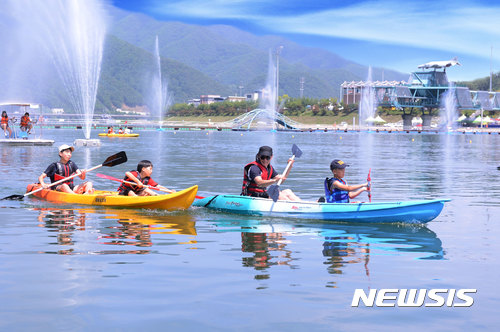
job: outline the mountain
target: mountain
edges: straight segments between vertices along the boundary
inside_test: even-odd
[[[475,91],[489,91],[490,81],[490,77],[483,77],[485,78],[481,78],[471,81],[457,82],[458,87],[459,86],[465,86],[469,88],[470,90]],[[492,74],[492,91],[500,91],[500,72],[499,72]]]
[[[112,12],[115,19],[110,33],[136,46],[152,52],[157,34],[160,42],[160,53],[162,57],[176,60],[196,69],[223,84],[227,85],[233,91],[238,91],[238,86],[243,85],[246,93],[265,86],[269,60],[269,50],[275,50],[277,46],[284,46],[280,56],[280,94],[287,94],[293,97],[299,97],[299,79],[306,76],[304,92],[306,96],[319,98],[339,95],[339,85],[345,81],[365,79],[368,71],[367,67],[347,60],[335,54],[322,49],[305,47],[279,36],[257,36],[230,26],[220,25],[202,26],[173,22],[158,21],[143,14],[125,12],[114,8]],[[384,78],[390,80],[406,80],[409,75],[389,70],[384,70]],[[381,79],[383,68],[373,68],[374,79]]]
[[[155,61],[153,54],[156,36],[160,42],[162,77],[167,78],[169,90],[173,95],[173,102],[180,103],[204,94],[238,95],[240,85],[244,87],[242,92],[249,93],[262,88],[266,85],[270,51],[283,46],[279,59],[280,87],[279,95],[300,96],[300,79],[304,79],[304,97],[319,98],[338,97],[340,84],[345,81],[365,79],[368,68],[322,49],[305,47],[279,36],[258,36],[226,25],[202,26],[173,22],[158,21],[146,15],[128,12],[109,6],[109,11],[113,18],[106,40],[96,104],[97,110],[150,105],[151,84]],[[18,39],[17,35],[9,30],[9,16],[0,13],[0,41],[5,46],[0,53],[0,101],[18,100],[38,102],[50,107],[62,107],[70,111],[71,107],[67,93],[54,67],[51,54],[42,54],[42,49]],[[385,79],[406,79],[408,75],[385,69]],[[382,68],[373,68],[374,79],[381,79]],[[27,51],[24,47],[31,46]]]
[[[130,44],[113,36],[107,36],[98,94],[98,101],[108,108],[127,106],[149,105],[148,96],[151,89],[152,76],[155,71],[154,64],[156,60],[151,53]],[[174,102],[184,102],[189,99],[204,94],[219,94],[230,95],[232,90],[204,74],[178,61],[161,58],[162,77],[167,79],[169,92],[173,95]]]

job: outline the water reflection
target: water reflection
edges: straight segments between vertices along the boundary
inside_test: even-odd
[[[334,224],[295,224],[265,221],[238,219],[216,221],[218,232],[241,232],[242,243],[241,252],[254,254],[242,258],[242,266],[255,268],[259,272],[254,278],[259,279],[270,279],[270,273],[262,273],[274,265],[286,265],[292,268],[298,268],[297,264],[291,263],[299,258],[297,252],[290,248],[304,236],[312,236],[323,240],[322,250],[319,254],[325,257],[323,263],[330,274],[337,275],[344,274],[346,269],[352,264],[362,264],[365,276],[370,277],[369,263],[372,256],[404,253],[408,254],[412,253],[415,259],[444,259],[444,254],[441,241],[434,232],[424,226],[406,225],[356,225]],[[327,287],[336,287],[336,282],[329,282]]]
[[[243,232],[241,234],[242,240],[242,244],[241,248],[242,252],[253,253],[252,257],[242,257],[242,263],[244,267],[252,267],[259,271],[264,271],[269,267],[273,265],[289,265],[292,260],[291,251],[286,248],[286,239],[282,233],[265,233]],[[257,274],[254,279],[267,279],[271,276],[268,274]]]
[[[48,243],[52,245],[71,246],[70,248],[61,249],[55,252],[44,252],[47,253],[54,253],[66,255],[74,252],[75,241],[73,239],[74,232],[79,230],[84,231],[85,229],[86,216],[85,212],[81,212],[70,209],[37,208],[40,212],[38,216],[39,226],[47,228],[49,232],[55,232],[56,234],[57,242]]]
[[[118,210],[114,210],[107,213],[105,219],[117,219],[118,223],[106,227],[103,231],[104,234],[99,238],[106,239],[101,243],[107,245],[131,245],[139,247],[153,247],[152,235],[157,234],[168,234],[187,235],[196,236],[195,221],[191,216],[183,212],[171,214],[166,212],[152,211]],[[142,254],[152,252],[149,250],[128,250],[127,253],[138,253]],[[176,244],[193,244],[197,243],[194,238],[186,241],[176,242]]]
[[[196,236],[195,222],[191,215],[184,212],[172,213],[158,211],[140,210],[100,209],[68,209],[46,208],[34,208],[40,211],[38,218],[41,227],[45,227],[51,232],[56,232],[57,241],[48,243],[52,245],[68,246],[69,247],[55,251],[47,251],[43,253],[70,254],[147,254],[152,253],[151,248],[154,244],[154,235],[162,234]],[[82,246],[92,245],[90,249],[83,250],[78,247],[78,241],[74,239],[77,231],[87,231],[86,234],[79,237],[86,237],[90,234],[97,233],[96,242],[85,240]],[[88,217],[102,216],[103,221],[101,225],[86,228],[86,221]],[[177,236],[171,244],[185,244],[192,245],[197,243],[194,237],[177,241]],[[137,247],[133,249],[101,249],[100,246],[116,246],[121,247],[128,246]]]

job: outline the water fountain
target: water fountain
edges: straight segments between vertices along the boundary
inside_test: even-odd
[[[457,108],[456,91],[455,86],[453,82],[449,82],[448,90],[444,94],[444,98],[441,100],[440,115],[442,127],[445,131],[453,131],[455,124],[455,120],[457,112]]]
[[[271,51],[269,53],[269,58],[268,73],[265,88],[261,91],[259,108],[246,113],[230,121],[228,121],[224,124],[230,125],[234,130],[250,130],[253,124],[258,130],[267,130],[276,131],[278,124],[282,126],[284,130],[298,130],[299,123],[290,119],[277,111],[283,106],[278,104],[278,77],[279,73],[278,62],[278,57],[282,48],[280,45],[276,53],[276,66],[274,62]],[[254,123],[256,120],[256,127]]]
[[[155,49],[155,66],[156,66],[152,81],[152,86],[151,107],[152,113],[158,117],[159,126],[158,130],[165,130],[160,126],[162,126],[163,118],[169,105],[172,103],[172,96],[168,92],[168,83],[166,79],[162,79],[161,62],[159,51],[159,43],[158,36],[156,36]]]
[[[24,26],[22,31],[41,45],[40,51],[46,51],[46,56],[51,59],[62,82],[69,96],[72,107],[81,116],[85,140],[75,140],[75,145],[86,146],[100,145],[100,140],[90,139],[91,129],[100,73],[106,29],[106,17],[101,0],[50,0],[46,1],[26,0],[11,1],[20,21]],[[39,54],[32,54],[32,61],[37,63]]]
[[[366,125],[374,120],[375,113],[377,106],[375,91],[372,84],[372,70],[370,65],[368,71],[368,75],[364,87],[362,87],[361,95],[361,99],[359,107],[359,124],[361,129],[362,124]]]

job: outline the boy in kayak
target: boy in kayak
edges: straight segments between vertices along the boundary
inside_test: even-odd
[[[148,160],[143,160],[138,163],[136,171],[125,172],[125,176],[124,181],[131,182],[135,182],[137,185],[133,185],[126,183],[122,183],[118,189],[119,195],[132,196],[154,196],[159,195],[147,187],[154,187],[161,190],[170,193],[176,192],[175,191],[162,186],[155,182],[151,177],[153,170],[153,164]]]
[[[282,175],[277,173],[271,164],[270,165],[273,155],[272,147],[267,146],[261,146],[256,156],[256,160],[248,164],[244,168],[244,175],[241,195],[254,197],[269,198],[266,189],[269,185],[276,184],[281,178],[283,182],[288,175],[292,167],[289,168],[286,174]],[[278,200],[300,201],[301,199],[293,193],[290,189],[287,189],[280,192]],[[288,160],[293,164],[294,160],[290,159]]]
[[[368,183],[357,185],[348,185],[346,181],[343,178],[345,174],[345,168],[349,166],[341,160],[336,159],[331,162],[330,167],[334,177],[325,179],[324,183],[326,202],[329,203],[349,203],[351,198],[352,199],[356,197],[363,192],[368,190]]]
[[[76,164],[71,159],[74,147],[64,144],[58,147],[59,151],[60,161],[50,164],[44,172],[40,175],[38,179],[43,188],[48,188],[49,186],[44,182],[44,178],[49,177],[51,180],[51,184],[55,182],[70,176],[76,173],[83,181],[86,177],[86,170],[80,170]],[[85,182],[79,185],[75,186],[72,178],[58,185],[51,188],[58,191],[69,193],[86,194],[92,194],[94,191],[92,182]]]

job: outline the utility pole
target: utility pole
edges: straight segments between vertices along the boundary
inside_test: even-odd
[[[276,102],[276,108],[278,109],[274,110],[278,112],[279,104],[278,99],[279,101],[279,60],[279,56],[283,48],[283,46],[279,46],[276,51],[276,62],[277,66],[276,67],[276,94],[275,98]]]
[[[300,79],[300,98],[303,98],[303,94],[304,88],[305,79],[306,78],[302,77]]]
[[[490,79],[489,92],[492,92],[492,77],[493,73],[492,70],[492,58],[493,46],[491,46],[490,64]]]
[[[244,87],[242,84],[241,82],[238,88],[239,88],[239,95],[241,98],[242,94],[242,91]]]

